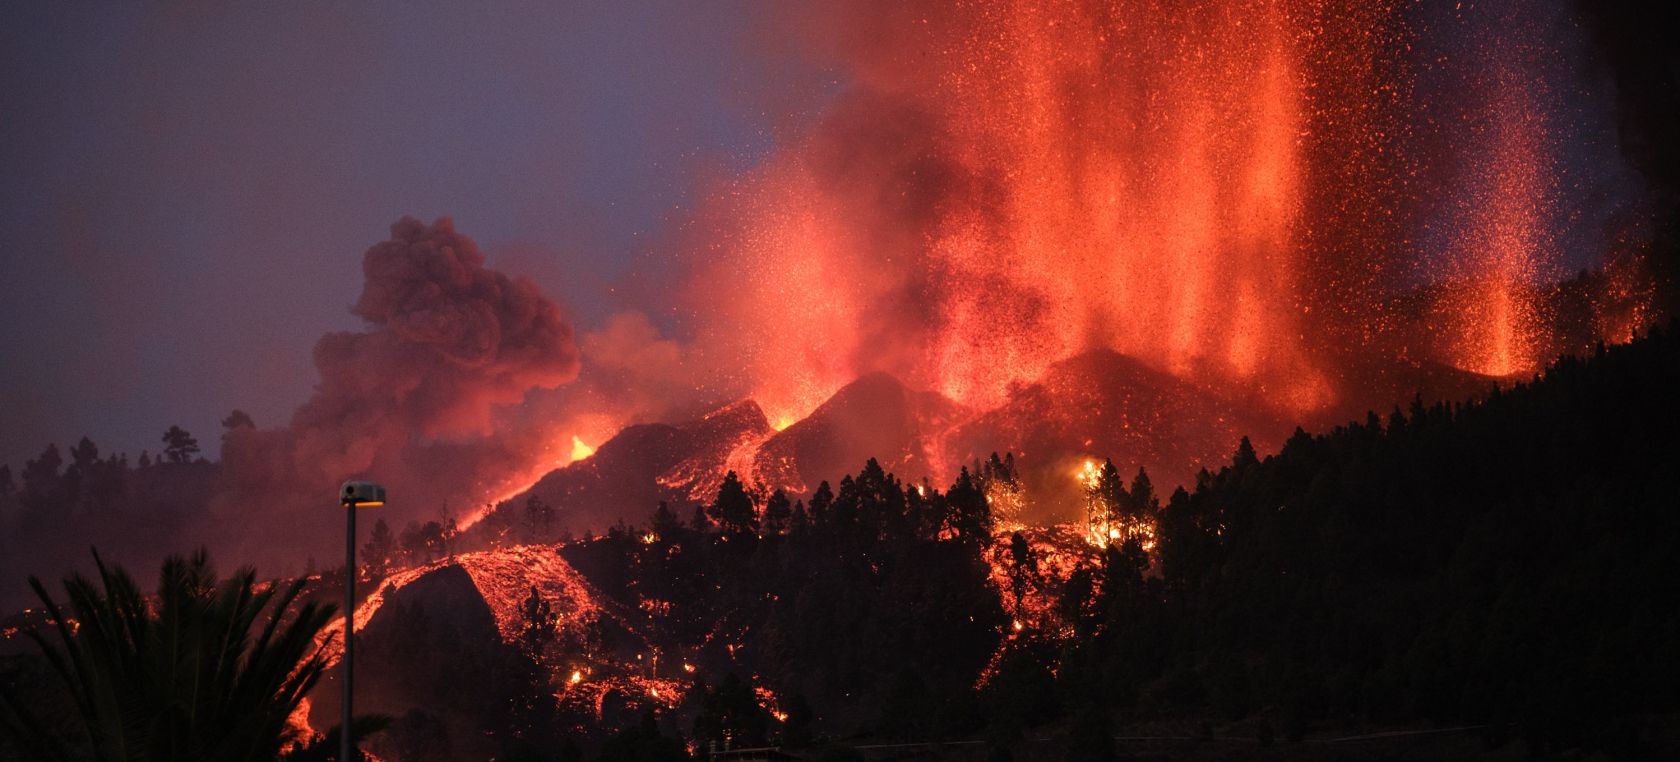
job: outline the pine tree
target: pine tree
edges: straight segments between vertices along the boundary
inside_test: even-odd
[[[829,519],[829,510],[832,506],[834,501],[834,494],[828,482],[826,480],[821,481],[808,506],[809,514],[809,519],[812,525],[819,526],[824,525]]]
[[[178,464],[190,462],[193,456],[200,452],[199,443],[187,431],[173,424],[162,436],[162,440],[165,444],[164,455],[169,462]]]
[[[770,535],[781,534],[787,531],[792,514],[791,503],[784,490],[778,488],[767,501],[764,512],[764,525],[765,533]]]
[[[1160,506],[1158,497],[1154,493],[1151,481],[1145,469],[1141,466],[1133,481],[1129,496],[1130,513],[1135,517],[1149,517],[1159,510]]]
[[[752,497],[748,494],[735,471],[729,471],[720,485],[717,498],[707,510],[707,515],[719,525],[726,533],[733,534],[755,533],[758,527],[758,518]]]
[[[370,537],[363,550],[363,556],[370,574],[374,576],[382,576],[388,571],[395,548],[395,540],[386,521],[382,517],[375,522]]]
[[[992,522],[987,501],[979,486],[967,467],[963,467],[956,482],[946,494],[947,506],[946,527],[961,539],[982,543],[988,542],[991,536]]]
[[[65,495],[60,473],[62,458],[56,445],[49,444],[37,458],[26,461],[21,472],[22,492],[20,498],[25,506],[38,512],[50,512],[62,507]]]
[[[1015,614],[1017,618],[1023,616],[1024,600],[1030,586],[1036,581],[1038,574],[1037,558],[1033,552],[1030,544],[1022,534],[1018,531],[1011,534],[1009,548],[1009,576],[1015,604]]]
[[[789,521],[788,532],[789,536],[801,536],[808,531],[811,523],[803,499],[795,502]]]
[[[660,538],[669,541],[677,538],[682,528],[681,523],[665,501],[660,501],[651,521],[650,527],[654,534]]]

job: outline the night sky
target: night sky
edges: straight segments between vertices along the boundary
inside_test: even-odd
[[[585,332],[625,305],[671,321],[647,289],[669,266],[669,248],[706,181],[749,169],[822,114],[846,76],[800,54],[757,4],[612,3],[610,8],[500,5],[497,9],[409,3],[223,8],[191,3],[153,8],[58,3],[0,11],[0,236],[6,242],[1,282],[0,461],[16,468],[50,441],[66,447],[86,433],[107,452],[157,450],[159,434],[172,423],[193,430],[213,458],[222,415],[241,407],[262,427],[282,425],[317,380],[310,349],[324,332],[358,328],[348,309],[361,288],[360,257],[400,216],[450,217],[489,254],[489,267],[533,278]],[[1561,123],[1562,242],[1593,238],[1639,194],[1615,149],[1611,95],[1564,3],[1548,3],[1538,15],[1552,81],[1565,82],[1547,101]],[[1437,5],[1414,20],[1427,33],[1414,54],[1454,60],[1477,36],[1454,9]],[[1422,66],[1421,99],[1441,99],[1452,84]]]
[[[823,96],[822,76],[765,54],[748,5],[620,3],[605,7],[422,7],[413,3],[269,6],[224,10],[217,4],[174,3],[159,7],[43,3],[10,5],[0,16],[0,176],[0,232],[7,244],[0,288],[0,411],[0,461],[16,468],[51,440],[65,447],[86,433],[107,451],[157,451],[163,429],[176,422],[197,434],[213,458],[219,419],[233,408],[246,409],[263,427],[282,423],[316,380],[309,352],[323,332],[358,327],[347,309],[361,289],[360,257],[401,215],[450,217],[488,253],[491,267],[532,277],[584,327],[597,323],[619,300],[612,287],[636,267],[637,255],[678,217],[699,174],[736,171],[772,149],[779,128]]]

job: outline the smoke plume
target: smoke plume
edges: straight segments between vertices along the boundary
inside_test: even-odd
[[[544,297],[534,283],[485,268],[481,250],[445,217],[429,225],[406,217],[391,226],[391,238],[368,249],[363,258],[364,287],[351,312],[367,322],[366,330],[323,335],[313,352],[320,379],[313,396],[297,409],[288,425],[271,430],[233,429],[225,436],[222,455],[228,487],[218,502],[224,510],[246,509],[253,503],[274,508],[275,515],[294,516],[300,507],[328,504],[340,479],[374,477],[389,487],[394,517],[436,516],[444,503],[454,497],[457,507],[515,476],[533,455],[524,451],[529,442],[500,430],[497,409],[522,403],[530,392],[558,387],[578,377],[580,351],[559,307]]]

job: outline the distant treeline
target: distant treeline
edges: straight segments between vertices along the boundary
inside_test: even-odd
[[[1410,405],[1317,436],[1298,431],[1278,454],[1260,459],[1244,440],[1230,464],[1157,502],[1147,482],[1103,485],[1119,503],[1154,515],[1153,542],[1120,540],[1064,578],[1036,574],[1032,547],[1011,542],[1010,564],[1055,600],[1048,618],[1011,637],[1004,599],[988,580],[989,486],[1015,476],[996,459],[943,492],[905,485],[873,464],[802,505],[749,492],[731,478],[713,505],[684,522],[661,506],[648,530],[623,527],[561,551],[604,591],[632,604],[641,598],[669,602],[671,653],[703,646],[703,660],[759,677],[835,729],[909,739],[991,736],[1003,747],[1030,727],[1070,718],[1073,741],[1100,745],[1112,720],[1184,719],[1223,726],[1241,719],[1265,738],[1296,739],[1317,729],[1430,724],[1482,725],[1489,745],[1518,740],[1534,751],[1587,747],[1638,754],[1642,730],[1636,718],[1675,710],[1680,679],[1680,511],[1680,429],[1680,338],[1661,328],[1632,343],[1560,361],[1535,380],[1462,404]],[[759,718],[721,729],[714,718],[693,725],[696,740],[775,741],[778,727]]]

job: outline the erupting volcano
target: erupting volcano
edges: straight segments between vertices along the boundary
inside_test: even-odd
[[[1411,69],[1427,48],[1397,5],[1242,2],[1190,7],[1145,3],[976,3],[936,9],[892,7],[823,21],[818,45],[847,76],[845,89],[815,127],[747,176],[727,184],[691,228],[697,275],[689,292],[701,348],[721,365],[740,362],[739,379],[773,419],[798,419],[855,377],[878,370],[976,409],[995,407],[1060,361],[1094,348],[1115,351],[1200,385],[1239,390],[1270,412],[1300,421],[1352,399],[1351,407],[1392,403],[1368,396],[1349,356],[1394,353],[1499,378],[1528,373],[1561,349],[1540,294],[1568,265],[1553,242],[1560,170],[1548,131],[1549,84],[1532,63],[1547,41],[1519,38],[1467,56],[1465,67],[1499,59],[1503,68],[1447,95],[1483,104],[1442,109],[1416,98]],[[1394,304],[1418,287],[1443,289],[1439,304],[1422,310]],[[1445,197],[1419,198],[1420,187],[1447,175],[1455,185]],[[1498,9],[1465,15],[1461,23],[1491,26],[1507,20]],[[1506,37],[1543,32],[1522,24]]]
[[[843,6],[818,19],[787,19],[776,29],[803,42],[842,85],[830,104],[753,170],[720,181],[672,243],[688,263],[679,287],[686,372],[702,399],[749,399],[779,431],[820,409],[831,434],[847,406],[827,404],[857,380],[878,377],[942,400],[940,411],[868,423],[876,440],[803,462],[768,429],[730,445],[729,468],[771,487],[806,494],[833,464],[877,456],[908,478],[950,479],[957,467],[996,450],[1022,453],[1027,467],[1057,471],[1082,454],[1112,455],[1182,480],[1225,454],[1242,433],[1271,449],[1296,425],[1323,426],[1422,397],[1460,397],[1535,371],[1552,356],[1627,337],[1622,328],[1651,320],[1647,291],[1563,277],[1583,256],[1562,250],[1557,231],[1586,213],[1559,136],[1572,134],[1560,73],[1546,61],[1568,46],[1553,29],[1500,5],[1436,14],[1381,1],[1342,5],[1270,1],[1208,4],[971,2],[931,8]],[[1647,283],[1637,246],[1622,246],[1614,280]],[[1108,355],[1138,366],[1088,372],[1080,389],[1066,370]],[[1483,41],[1464,50],[1440,39],[1469,32]],[[1608,262],[1612,241],[1593,239],[1593,258]],[[1584,302],[1590,315],[1559,307]]]
[[[4,239],[25,255],[0,282],[7,373],[0,464],[0,758],[203,758],[444,760],[1047,759],[1313,757],[1502,755],[1641,757],[1677,734],[1676,586],[1680,273],[1680,63],[1644,0],[957,0],[553,7],[512,14],[313,9],[150,12],[8,9],[1,27],[23,118],[0,125]],[[67,430],[89,422],[129,429],[113,448]],[[128,575],[163,561],[155,593]]]

